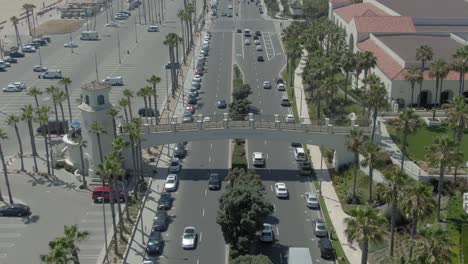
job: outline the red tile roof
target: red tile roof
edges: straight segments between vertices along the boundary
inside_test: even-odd
[[[361,16],[357,17],[354,17],[357,32],[408,32],[412,33],[416,31],[413,21],[411,17],[393,16],[378,16],[380,17],[372,16]],[[367,10],[365,14],[370,15],[371,10]]]
[[[370,3],[357,3],[359,4],[354,4],[336,9],[335,13],[341,17],[348,23],[352,20],[353,17],[357,17],[361,16],[367,12],[369,10],[373,12],[378,16],[388,16],[390,15]]]

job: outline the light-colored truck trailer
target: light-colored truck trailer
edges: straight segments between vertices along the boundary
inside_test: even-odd
[[[309,249],[309,248],[290,247],[289,249],[288,256],[288,264],[313,264]]]

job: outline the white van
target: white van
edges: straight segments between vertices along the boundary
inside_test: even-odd
[[[150,32],[159,32],[159,27],[155,25],[149,25],[147,31]]]
[[[102,82],[113,86],[122,86],[123,84],[123,78],[120,76],[108,76],[107,78],[102,80]]]
[[[306,161],[306,155],[303,148],[297,147],[298,148],[294,148],[294,152],[295,160],[298,161]]]
[[[58,79],[62,78],[62,74],[61,70],[49,70],[39,75],[40,78],[45,79]]]
[[[83,31],[82,33],[81,31],[80,38],[82,40],[98,40],[98,33],[95,31]]]

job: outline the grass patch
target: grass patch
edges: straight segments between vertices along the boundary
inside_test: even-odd
[[[451,236],[452,241],[454,245],[452,251],[454,255],[451,259],[451,263],[461,263],[461,251],[460,244],[468,246],[468,236],[464,236],[463,239],[461,235],[463,227],[465,229],[464,232],[468,233],[467,227],[468,223],[468,217],[466,213],[463,209],[463,199],[461,195],[455,195],[449,198],[447,208],[447,228]],[[468,263],[468,256],[467,256],[464,263]],[[468,255],[468,250],[467,252],[464,254]]]
[[[354,179],[354,167],[350,167],[336,174],[332,179],[333,184],[343,209],[343,210],[348,215],[351,209],[360,204],[350,204],[346,201],[352,196],[353,183]],[[369,195],[369,177],[365,173],[358,169],[357,175],[356,186],[356,194],[361,204],[365,204],[368,199]],[[374,182],[373,194],[374,192],[373,198],[375,198],[376,192],[376,186]]]
[[[246,143],[237,141],[233,144],[232,165],[232,169],[237,168],[241,168],[247,171],[248,167],[246,156],[245,145],[245,144]]]
[[[234,74],[233,84],[233,88],[236,89],[240,88],[243,84],[243,77],[241,72],[237,64],[234,64],[233,68]]]
[[[264,1],[267,8],[268,15],[271,17],[272,17],[277,13],[279,12],[279,5],[277,1],[278,0],[266,0]]]

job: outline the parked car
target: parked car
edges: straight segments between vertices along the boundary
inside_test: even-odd
[[[186,153],[185,145],[182,143],[177,143],[174,149],[174,157],[178,158],[182,158],[185,157]]]
[[[45,67],[39,65],[35,65],[34,67],[33,65],[33,72],[47,72],[48,69],[49,68]]]
[[[309,161],[306,161],[302,162],[298,162],[298,165],[299,175],[303,175],[307,176],[312,174],[312,166],[310,162]]]
[[[263,88],[266,89],[271,89],[271,83],[268,81],[264,81],[263,84]]]
[[[176,191],[178,186],[178,179],[177,174],[169,174],[166,179],[164,186],[165,191],[169,192]]]
[[[158,211],[157,211],[153,220],[153,222],[152,229],[155,231],[163,231],[167,230],[168,224],[168,215],[166,210],[160,210]]]
[[[146,248],[146,253],[151,256],[158,255],[162,253],[163,245],[164,247],[164,241],[160,231],[152,231],[149,237]]]
[[[187,111],[183,113],[182,122],[184,123],[188,123],[193,122],[194,118],[193,120],[193,114],[191,112],[187,112]],[[196,102],[197,100],[195,99],[197,98],[191,97],[188,99],[188,103]]]
[[[21,88],[14,86],[16,85],[11,84],[10,83],[7,87],[3,88],[3,92],[21,92],[22,90]]]
[[[37,128],[36,132],[40,134],[47,132],[47,129],[49,129],[51,134],[64,134],[68,132],[69,124],[68,120],[63,121],[63,120],[56,121],[55,119],[49,119],[48,123],[47,124],[43,124]]]
[[[78,44],[74,42],[70,41],[72,42],[68,42],[64,44],[64,47],[67,48],[77,48],[78,46]]]
[[[10,56],[5,56],[4,59],[5,62],[13,63],[17,63],[17,59]]]
[[[324,237],[328,236],[328,232],[326,224],[324,220],[319,218],[312,221],[312,222],[314,233],[317,237]]]
[[[170,193],[165,192],[161,194],[159,199],[158,208],[160,210],[169,210],[172,206],[172,197]]]
[[[321,258],[332,260],[336,259],[335,258],[335,251],[331,242],[330,239],[326,238],[323,238],[318,241],[318,246],[320,250]]]
[[[172,158],[169,165],[169,172],[172,173],[176,173],[180,171],[181,169],[181,165],[178,158]]]
[[[139,116],[144,117],[149,116],[147,117],[152,117],[159,116],[159,110],[155,111],[152,107],[152,109],[146,108],[148,109],[142,108],[141,107],[138,111]]]
[[[112,197],[116,202],[119,198],[122,201],[126,200],[125,199],[125,195],[122,191],[118,193],[116,191],[115,193],[111,195],[111,193],[110,188],[106,186],[107,187],[94,187],[92,191],[92,199],[95,203],[100,202],[108,202]]]
[[[0,207],[0,216],[19,216],[17,217],[25,216],[29,215],[31,213],[30,208],[29,206],[21,204],[12,204],[8,205],[5,205]]]
[[[264,223],[263,226],[263,228],[260,234],[260,238],[258,239],[262,242],[266,242],[269,243],[274,241],[274,234],[273,229],[271,225],[272,224]]]
[[[11,84],[13,84],[13,85],[19,88],[24,90],[25,89],[27,88],[25,84],[25,83],[18,81]]]
[[[295,121],[295,119],[293,115],[291,114],[287,114],[285,117],[285,122],[288,123],[294,123]]]
[[[320,204],[316,194],[313,192],[306,192],[305,195],[306,202],[306,206],[310,208],[319,208]]]
[[[261,167],[265,165],[265,161],[263,153],[259,152],[253,152],[252,155],[252,161],[253,165],[257,167]]]
[[[264,62],[264,60],[263,55],[262,57],[261,55],[257,57],[257,61],[260,62]]]
[[[25,57],[25,54],[19,51],[13,51],[9,53],[9,56],[13,58],[18,58]]]
[[[221,101],[220,99],[217,103],[217,108],[221,109],[225,109],[227,106],[227,104],[225,100],[223,98]]]

